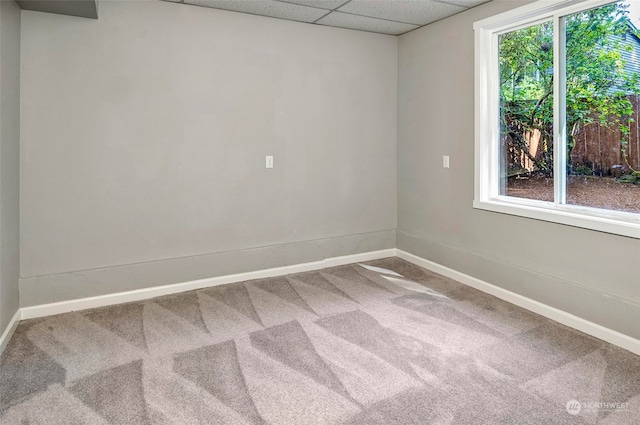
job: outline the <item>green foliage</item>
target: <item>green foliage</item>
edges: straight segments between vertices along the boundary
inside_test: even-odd
[[[635,171],[630,174],[627,174],[623,176],[618,180],[625,183],[632,183],[638,185],[640,184],[640,173],[639,171]]]
[[[574,174],[579,175],[586,176],[590,176],[595,174],[593,170],[589,167],[585,165],[581,164],[574,168]]]
[[[630,31],[626,5],[616,3],[570,15],[566,19],[566,108],[568,156],[575,145],[574,138],[581,127],[597,122],[602,126],[621,131],[623,136],[629,134],[630,116],[633,112],[633,107],[626,95],[639,92],[640,79],[638,75],[625,72],[622,51],[631,47],[622,43],[622,36]],[[501,35],[499,39],[500,67],[501,130],[503,135],[508,134],[515,147],[526,154],[538,170],[550,175],[553,170],[553,26],[550,21]],[[528,134],[536,130],[541,133],[539,154],[534,156],[529,153]],[[623,152],[627,151],[623,140]]]

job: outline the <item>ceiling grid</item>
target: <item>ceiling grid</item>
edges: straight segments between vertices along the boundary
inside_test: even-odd
[[[251,14],[320,25],[344,28],[391,35],[400,35],[420,27],[458,13],[488,1],[489,0],[164,0],[173,2]]]

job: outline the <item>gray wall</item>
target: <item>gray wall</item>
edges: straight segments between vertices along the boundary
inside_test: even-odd
[[[495,1],[399,37],[398,135],[398,248],[431,260],[631,336],[640,339],[640,240],[622,237],[566,226],[473,209],[474,168],[474,75],[473,22],[522,4],[514,1]],[[442,168],[442,155],[450,155],[451,169]]]
[[[322,259],[328,257],[395,247],[396,218],[397,38],[162,2],[129,2],[101,1],[98,21],[23,10],[22,32],[21,163],[21,306],[38,304]],[[274,155],[275,169],[265,170],[265,155]]]
[[[0,4],[0,335],[4,332],[18,308],[19,246],[19,150],[20,130],[19,126],[20,112],[20,10],[13,0],[7,1],[2,0]]]

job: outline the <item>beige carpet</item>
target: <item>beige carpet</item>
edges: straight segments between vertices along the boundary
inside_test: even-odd
[[[0,360],[0,424],[283,424],[292,425],[323,424],[384,425],[403,424],[639,424],[640,414],[640,357],[485,294],[395,258],[217,287],[134,303],[65,314],[21,323]]]

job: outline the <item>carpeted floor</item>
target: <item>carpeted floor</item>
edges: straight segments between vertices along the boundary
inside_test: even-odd
[[[408,424],[639,424],[640,410],[640,357],[401,260],[393,258],[317,271],[228,285],[122,305],[70,313],[21,323],[0,360],[0,424],[286,424],[291,425],[324,424],[381,425]],[[615,406],[595,403],[620,403]]]

